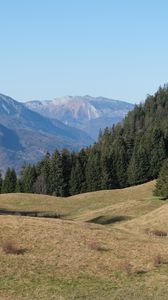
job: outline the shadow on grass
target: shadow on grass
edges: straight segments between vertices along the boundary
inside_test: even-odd
[[[64,215],[61,215],[57,213],[53,212],[48,212],[32,211],[18,211],[14,210],[0,209],[0,215],[4,215],[19,216],[37,217],[40,218],[57,218],[61,219],[65,217]]]
[[[141,269],[143,270],[139,270],[134,273],[137,275],[143,275],[149,272],[146,270]]]
[[[99,216],[97,217],[87,221],[88,223],[92,223],[104,225],[107,225],[115,223],[124,221],[129,220],[132,218],[128,216],[112,216],[114,217],[108,216]]]

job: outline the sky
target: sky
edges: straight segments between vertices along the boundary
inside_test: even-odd
[[[155,93],[159,86],[168,82],[168,4],[168,0],[26,0],[0,0],[0,92],[20,101],[39,99],[52,99],[56,97],[68,95],[81,95],[102,96],[137,103],[144,101],[147,95]]]

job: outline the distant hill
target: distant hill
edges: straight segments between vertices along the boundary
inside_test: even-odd
[[[57,119],[64,123],[64,124],[78,128],[84,131],[90,135],[93,139],[97,139],[99,132],[100,128],[103,129],[107,127],[111,126],[122,120],[128,112],[133,109],[134,105],[130,103],[122,101],[109,99],[102,97],[92,97],[87,95],[85,96],[70,96],[59,98],[52,100],[38,101],[30,101],[26,103],[26,106],[32,110],[37,112],[44,116],[48,117],[52,119]]]
[[[0,94],[0,168],[3,172],[8,166],[14,166],[18,170],[24,162],[35,162],[44,156],[44,155],[48,150],[52,152],[56,147],[60,150],[65,147],[72,150],[78,150],[89,145],[94,141],[85,133],[78,129],[70,127],[55,119],[53,121],[29,109],[22,103],[18,102],[10,97]]]

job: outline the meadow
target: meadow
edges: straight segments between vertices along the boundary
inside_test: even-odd
[[[37,211],[41,213],[58,214],[59,218],[47,218],[0,215],[0,299],[8,300],[19,299],[58,299],[62,300],[77,299],[137,299],[167,299],[168,273],[168,240],[167,236],[168,226],[167,220],[168,214],[168,206],[167,202],[154,197],[152,192],[154,188],[155,181],[121,190],[109,190],[83,194],[65,198],[58,198],[50,196],[27,194],[0,194],[0,210],[21,211]]]

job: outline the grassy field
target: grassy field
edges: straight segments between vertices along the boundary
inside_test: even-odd
[[[0,209],[52,212],[62,215],[61,219],[38,218],[14,216],[0,216],[0,299],[12,299],[58,299],[62,300],[81,299],[137,299],[167,299],[168,287],[168,236],[158,236],[157,232],[162,233],[168,232],[168,203],[151,196],[155,181],[141,185],[121,190],[103,191],[73,196],[66,199],[39,195],[18,194],[0,195]],[[5,248],[10,245],[19,249],[18,254],[8,254]]]
[[[140,216],[153,210],[161,206],[164,202],[152,196],[152,190],[154,189],[155,181],[140,185],[134,187],[116,190],[110,190],[87,193],[66,198],[62,198],[43,195],[27,194],[4,194],[0,195],[0,210],[3,209],[27,211],[55,212],[61,215],[65,219],[84,221],[89,221],[100,216],[104,216],[108,218],[113,217],[118,215],[133,218]]]

